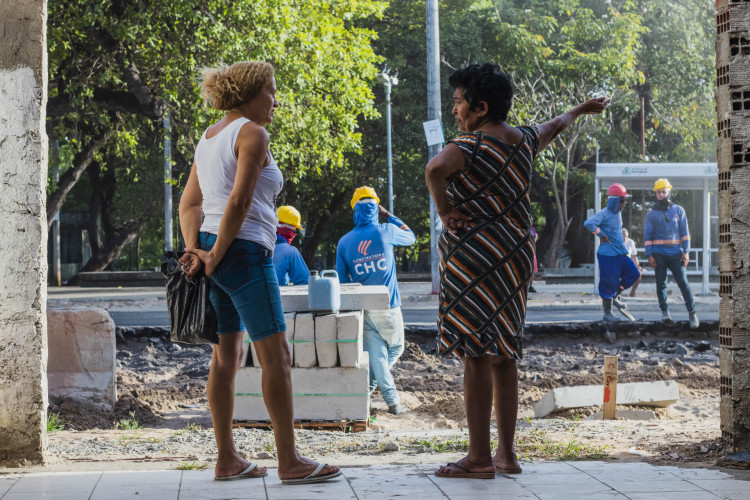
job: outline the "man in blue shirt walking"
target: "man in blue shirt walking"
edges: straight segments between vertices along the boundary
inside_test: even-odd
[[[416,240],[414,233],[398,218],[379,205],[379,199],[372,188],[364,186],[356,189],[351,202],[355,228],[340,239],[337,248],[337,271],[341,283],[357,282],[366,285],[384,285],[388,287],[390,296],[390,309],[386,311],[364,311],[363,346],[368,353],[370,368],[370,393],[378,386],[391,414],[398,415],[402,410],[398,393],[390,370],[404,350],[404,329],[394,256],[393,246],[411,246]],[[386,224],[378,224],[379,216],[387,220]]]
[[[309,270],[298,249],[290,244],[296,236],[296,229],[302,230],[300,213],[293,206],[280,206],[277,211],[279,222],[277,228],[276,243],[273,256],[273,262],[277,277],[280,286],[285,286],[291,283],[295,285],[303,285],[308,283]]]
[[[629,312],[621,296],[622,292],[634,284],[640,277],[640,272],[631,259],[628,251],[624,243],[621,212],[629,195],[623,185],[619,183],[614,183],[607,189],[608,201],[607,207],[584,222],[584,227],[600,238],[600,245],[597,254],[600,270],[599,293],[602,298],[603,312],[603,321],[608,322],[618,321],[612,313],[613,303],[622,314],[626,316],[631,322],[635,319]]]
[[[662,315],[662,320],[666,322],[673,321],[668,309],[667,294],[667,270],[670,270],[682,293],[689,316],[689,323],[691,328],[697,328],[700,324],[695,310],[693,297],[691,288],[687,280],[686,269],[689,261],[690,239],[688,224],[685,211],[682,207],[670,201],[672,186],[666,178],[662,178],[655,181],[654,190],[657,200],[653,209],[647,214],[644,225],[645,252],[650,266],[655,268],[657,295]]]

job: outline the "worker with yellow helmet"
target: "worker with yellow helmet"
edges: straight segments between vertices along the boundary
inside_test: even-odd
[[[291,284],[298,285],[308,284],[309,270],[299,250],[291,244],[296,236],[296,230],[302,231],[300,211],[291,206],[282,206],[277,209],[278,222],[276,234],[276,244],[273,256],[273,262],[280,287]]]
[[[687,280],[686,268],[689,262],[690,238],[685,209],[671,201],[672,184],[665,178],[659,178],[654,185],[656,200],[653,208],[646,216],[644,226],[645,253],[648,259],[649,265],[655,269],[657,295],[662,315],[662,320],[666,322],[672,322],[668,307],[667,294],[667,269],[671,272],[681,291],[689,316],[689,323],[691,328],[697,328],[700,324],[695,310],[693,297],[691,288]]]
[[[355,228],[340,239],[337,248],[337,272],[342,283],[356,282],[365,285],[384,285],[389,289],[390,309],[382,311],[365,311],[363,321],[363,348],[368,353],[370,370],[370,393],[378,386],[383,398],[388,406],[389,413],[397,415],[402,412],[399,396],[390,370],[405,349],[404,328],[394,255],[394,246],[410,246],[416,241],[414,233],[397,217],[380,205],[380,200],[372,187],[363,186],[356,189],[351,200]],[[379,216],[388,222],[379,224]]]

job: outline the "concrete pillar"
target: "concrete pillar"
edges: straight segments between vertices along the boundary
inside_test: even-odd
[[[721,425],[722,436],[726,444],[734,451],[750,449],[750,307],[750,274],[747,267],[750,262],[750,199],[747,195],[750,185],[750,80],[750,3],[731,0],[717,0],[716,72],[717,76],[716,105],[717,113],[719,184],[718,192],[719,220],[720,318],[720,369]]]
[[[12,2],[0,2],[0,31],[3,40],[0,48],[0,187],[2,194],[0,201],[0,334],[0,464],[7,465],[41,464],[45,462],[47,449],[46,428],[47,386],[46,368],[47,352],[46,325],[46,249],[47,229],[45,211],[45,192],[47,168],[47,139],[45,131],[45,114],[47,86],[46,29],[46,0],[19,0]]]

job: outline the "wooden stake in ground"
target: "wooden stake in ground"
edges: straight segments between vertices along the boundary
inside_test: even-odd
[[[605,356],[604,379],[604,393],[602,419],[615,419],[616,413],[616,401],[618,370],[618,356]]]

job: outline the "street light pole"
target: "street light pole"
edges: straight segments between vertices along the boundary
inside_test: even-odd
[[[387,135],[387,166],[388,188],[388,209],[392,214],[394,210],[393,203],[393,186],[392,163],[392,151],[391,128],[391,92],[392,86],[398,85],[398,79],[396,75],[391,76],[389,68],[386,67],[379,75],[379,79],[385,84],[386,98]]]
[[[172,186],[171,182],[172,176],[171,151],[171,126],[169,110],[167,109],[164,114],[163,118],[164,150],[164,245],[164,251],[173,251],[173,241],[172,237],[173,233],[172,220]]]
[[[441,120],[440,75],[438,13],[438,0],[426,0],[426,41],[427,63],[427,90],[428,120]],[[438,293],[440,280],[439,271],[439,257],[438,238],[443,226],[438,218],[434,201],[430,195],[430,250],[431,272],[432,294]],[[442,144],[436,144],[428,147],[428,162],[442,150]]]

